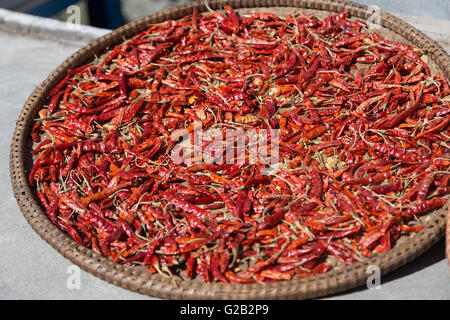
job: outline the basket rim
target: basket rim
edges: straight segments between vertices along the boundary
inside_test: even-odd
[[[436,243],[444,234],[446,214],[449,204],[434,213],[424,229],[419,232],[407,242],[396,246],[385,254],[376,256],[366,261],[348,265],[339,266],[326,273],[299,279],[269,283],[243,284],[235,284],[203,283],[191,280],[168,279],[156,274],[152,275],[145,268],[116,263],[84,246],[77,243],[59,229],[47,218],[28,185],[25,164],[27,156],[28,136],[32,119],[44,101],[48,92],[65,74],[67,70],[85,63],[92,58],[94,53],[99,53],[143,30],[151,24],[182,18],[196,8],[200,13],[208,11],[203,2],[192,2],[156,13],[127,24],[86,45],[69,57],[50,74],[32,93],[25,103],[16,125],[10,149],[10,177],[15,198],[23,215],[36,233],[62,255],[84,270],[106,281],[126,289],[146,295],[169,299],[295,299],[314,298],[340,292],[363,285],[368,277],[366,271],[369,265],[379,265],[382,276],[404,265],[423,253]],[[347,10],[351,16],[363,19],[368,19],[367,6],[339,0],[210,0],[207,5],[214,10],[221,9],[226,4],[234,8],[287,7],[334,12]],[[381,25],[411,42],[428,53],[431,59],[442,71],[446,78],[450,79],[450,57],[438,43],[405,22],[386,12],[381,11]]]

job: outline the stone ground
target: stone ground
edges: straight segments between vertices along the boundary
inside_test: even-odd
[[[13,13],[0,9],[0,58],[0,106],[2,110],[2,120],[0,124],[0,147],[3,151],[0,155],[0,204],[2,205],[0,231],[0,299],[156,299],[131,292],[110,284],[83,271],[80,274],[80,289],[69,289],[67,284],[70,279],[72,264],[40,238],[30,227],[22,215],[14,198],[9,179],[9,149],[16,120],[25,101],[36,86],[57,66],[67,57],[84,45],[109,31],[83,26],[75,31],[69,28],[65,23]],[[406,266],[382,278],[380,290],[369,290],[364,287],[327,298],[328,299],[450,299],[450,277],[444,254],[444,244],[443,239],[426,253]],[[448,21],[404,14],[398,15],[436,39],[450,52],[450,30]],[[144,6],[139,12],[145,12]],[[155,11],[162,9],[154,7]]]
[[[450,2],[447,0],[385,0],[353,0],[353,2],[364,4],[370,6],[376,6],[382,9],[399,14],[444,20],[450,20]],[[125,17],[130,20],[134,20],[147,14],[159,11],[166,8],[189,2],[189,0],[122,0],[122,5]]]
[[[450,1],[446,0],[398,0],[394,1],[390,0],[356,0],[355,2],[367,5],[372,5],[377,6],[382,9],[393,13],[425,33],[432,38],[438,41],[446,50],[450,52]],[[132,21],[149,14],[174,6],[189,2],[188,0],[122,0],[122,8],[124,17],[126,21]]]

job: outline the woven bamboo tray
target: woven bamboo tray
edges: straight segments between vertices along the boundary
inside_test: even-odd
[[[47,77],[34,91],[26,102],[17,122],[10,153],[10,175],[15,197],[24,216],[37,234],[65,257],[86,271],[102,279],[121,287],[143,294],[168,299],[300,299],[313,298],[332,294],[365,285],[368,277],[368,266],[375,265],[380,267],[382,276],[408,263],[423,253],[436,243],[444,234],[446,215],[449,205],[428,215],[426,227],[412,237],[401,238],[394,248],[386,254],[376,256],[369,260],[351,265],[340,265],[325,273],[307,278],[263,284],[222,285],[217,283],[209,284],[194,280],[169,279],[157,274],[151,275],[145,267],[116,263],[77,243],[55,226],[45,215],[34,192],[28,187],[27,178],[32,162],[30,154],[32,143],[29,136],[33,119],[44,102],[48,92],[65,74],[67,70],[84,64],[114,45],[144,30],[151,24],[164,22],[169,19],[179,19],[192,12],[193,8],[198,8],[199,12],[208,11],[204,3],[194,2],[153,14],[126,25],[94,41],[68,58]],[[280,14],[291,14],[301,11],[323,17],[332,12],[348,11],[354,17],[367,20],[373,14],[366,6],[338,0],[209,0],[209,7],[219,10],[227,4],[239,11],[268,11]],[[427,53],[432,72],[442,72],[446,78],[450,79],[450,58],[438,43],[403,21],[381,10],[379,23],[383,27],[376,31],[388,39],[415,45]]]

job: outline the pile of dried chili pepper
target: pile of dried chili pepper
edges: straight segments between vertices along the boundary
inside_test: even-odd
[[[424,225],[424,214],[443,206],[449,193],[450,135],[449,85],[442,74],[432,74],[426,62],[427,57],[416,47],[387,40],[378,34],[370,32],[363,21],[353,19],[345,12],[321,18],[305,14],[280,16],[262,12],[237,14],[231,7],[225,7],[224,12],[194,13],[181,20],[158,24],[114,47],[90,63],[72,70],[49,92],[48,102],[40,111],[32,130],[34,165],[29,175],[29,184],[34,186],[49,219],[76,241],[117,262],[145,265],[152,273],[202,279],[206,282],[245,283],[293,279],[325,272],[338,262],[349,264],[389,251],[400,236],[419,231]],[[175,164],[169,154],[176,144],[171,137],[178,128],[193,132],[196,121],[203,129],[216,128],[223,131],[250,128],[279,129],[280,170],[274,175],[260,175],[261,163],[213,163]]]

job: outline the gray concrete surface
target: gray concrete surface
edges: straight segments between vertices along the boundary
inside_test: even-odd
[[[0,124],[0,147],[3,151],[0,155],[0,202],[1,206],[0,241],[0,299],[152,299],[112,285],[81,270],[79,288],[71,289],[73,275],[72,264],[40,238],[30,227],[22,215],[14,198],[9,179],[9,148],[16,120],[25,101],[34,88],[56,67],[66,58],[82,46],[107,31],[91,28],[84,29],[82,37],[78,32],[66,30],[67,26],[63,23],[46,20],[34,20],[41,28],[29,28],[30,18],[19,15],[13,19],[9,12],[0,11],[0,106],[2,113],[2,120]],[[444,244],[441,240],[437,245],[420,257],[406,266],[381,278],[381,289],[370,289],[363,287],[325,299],[450,299],[450,277],[444,254]],[[450,40],[450,35],[441,35],[444,41]],[[430,19],[423,24],[430,26]]]

